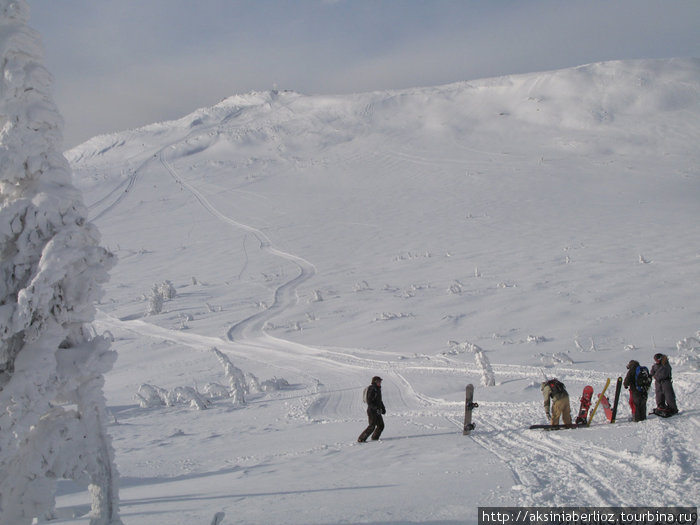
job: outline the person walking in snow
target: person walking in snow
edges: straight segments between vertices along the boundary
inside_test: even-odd
[[[371,439],[375,441],[379,439],[384,429],[383,415],[387,413],[382,400],[381,386],[382,378],[378,376],[374,376],[370,384],[366,390],[367,414],[369,423],[368,427],[364,430],[358,438],[358,442],[366,442],[367,438],[371,435]]]
[[[636,422],[646,420],[647,391],[646,389],[637,385],[637,369],[641,364],[635,360],[630,360],[627,366],[628,371],[622,385],[630,390],[630,398],[629,402],[632,413],[632,420]]]
[[[672,415],[678,413],[675,394],[672,382],[672,369],[667,356],[658,352],[654,357],[655,362],[650,371],[650,375],[654,378],[656,406],[656,410]]]
[[[546,381],[541,384],[541,389],[544,399],[544,405],[546,416],[552,425],[558,425],[561,416],[565,425],[572,425],[569,396],[563,383],[555,378]],[[550,408],[550,401],[551,403],[551,411]]]

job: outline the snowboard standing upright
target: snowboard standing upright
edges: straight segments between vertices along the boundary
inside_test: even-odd
[[[590,415],[587,424],[589,427],[590,425],[599,405],[600,405],[601,401],[602,398],[605,397],[605,393],[610,383],[610,378],[607,378],[605,385],[602,391],[599,395],[598,400],[595,405]]]
[[[465,414],[464,418],[463,435],[468,435],[475,428],[475,424],[472,421],[472,409],[478,407],[478,403],[473,402],[474,388],[473,384],[469,384],[466,388]]]
[[[621,391],[622,383],[622,377],[618,377],[617,379],[612,411],[612,417],[610,422],[615,424],[619,400]]]
[[[577,425],[587,424],[587,420],[588,412],[590,408],[592,396],[594,391],[592,386],[584,386],[582,397],[580,399],[580,407],[578,415],[575,421]]]

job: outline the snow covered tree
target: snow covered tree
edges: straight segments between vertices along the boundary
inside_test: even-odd
[[[158,286],[154,284],[152,288],[150,297],[148,297],[148,303],[146,311],[147,316],[157,315],[161,313],[163,308],[164,300],[163,296]]]
[[[55,504],[56,479],[73,479],[88,486],[92,495],[92,525],[118,524],[118,493],[112,446],[106,431],[106,404],[103,392],[104,375],[113,365],[115,355],[107,338],[94,335],[89,328],[95,313],[94,304],[99,298],[115,258],[99,245],[99,231],[86,220],[87,213],[80,194],[72,184],[69,164],[60,152],[63,124],[50,95],[51,77],[45,68],[38,34],[28,27],[29,9],[25,0],[0,0],[0,219],[0,525],[30,524],[35,517],[50,516]]]
[[[235,406],[246,405],[245,397],[247,390],[245,374],[230,361],[227,356],[216,348],[212,348],[212,350],[216,355],[223,367],[230,386],[230,395]]]

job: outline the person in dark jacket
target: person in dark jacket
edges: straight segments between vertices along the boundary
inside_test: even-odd
[[[367,412],[369,424],[367,428],[362,433],[358,438],[358,442],[365,442],[370,435],[372,440],[378,440],[384,429],[383,415],[387,413],[382,400],[381,386],[382,377],[374,376],[367,390]]]
[[[657,410],[672,414],[678,414],[675,394],[672,382],[672,370],[667,356],[660,353],[654,355],[655,362],[650,371],[650,375],[655,379],[655,394]]]
[[[627,366],[628,371],[622,385],[630,390],[630,398],[629,402],[632,413],[632,417],[635,422],[646,420],[647,390],[638,390],[636,383],[636,371],[640,363],[635,360],[630,360]]]

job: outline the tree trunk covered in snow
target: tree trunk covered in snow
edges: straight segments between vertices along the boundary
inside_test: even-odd
[[[100,246],[98,229],[86,221],[87,212],[79,192],[72,185],[69,165],[61,153],[62,122],[50,95],[51,77],[45,68],[38,34],[27,26],[29,10],[25,0],[0,0],[0,215],[0,525],[22,525],[51,512],[54,505],[56,479],[66,478],[89,484],[93,499],[91,524],[119,524],[117,479],[111,443],[105,425],[104,373],[112,367],[115,357],[107,339],[91,334],[88,324],[94,320],[94,303],[99,299],[115,257]]]

